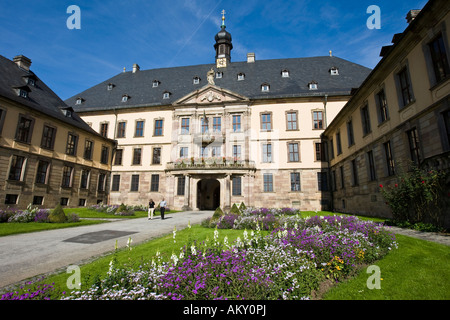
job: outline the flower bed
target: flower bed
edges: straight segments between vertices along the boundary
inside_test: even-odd
[[[203,300],[218,299],[256,299],[260,300],[283,299],[308,299],[321,282],[327,278],[338,281],[346,276],[360,264],[372,262],[381,258],[396,246],[395,238],[380,224],[351,217],[332,216],[304,219],[294,215],[289,216],[265,212],[264,217],[272,216],[277,226],[269,235],[262,237],[260,227],[265,222],[254,218],[263,216],[258,214],[254,215],[253,219],[259,221],[251,231],[244,230],[242,240],[239,236],[233,244],[229,244],[226,236],[222,243],[218,241],[219,229],[215,228],[213,240],[200,243],[192,242],[188,243],[181,249],[179,254],[173,254],[169,260],[164,262],[159,254],[151,261],[141,266],[138,271],[116,266],[112,260],[108,275],[86,291],[79,291],[68,294],[64,299],[70,300],[137,299],[199,299]]]
[[[51,209],[40,209],[36,207],[29,205],[26,210],[20,210],[9,208],[5,210],[0,210],[0,223],[28,223],[32,222],[43,223],[51,223],[50,219]],[[80,220],[79,216],[74,213],[70,213],[66,215],[66,222],[79,222]]]

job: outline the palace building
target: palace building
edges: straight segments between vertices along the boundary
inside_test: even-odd
[[[58,205],[83,206],[107,201],[109,187],[107,183],[111,168],[111,156],[115,146],[114,141],[98,134],[89,126],[68,106],[35,74],[31,70],[31,60],[21,55],[10,60],[0,55],[0,180],[0,208],[10,207],[23,209],[30,205],[52,208]]]
[[[244,203],[248,206],[291,207],[307,210],[331,209],[326,146],[321,139],[321,135],[351,97],[352,89],[359,87],[372,70],[329,54],[319,57],[270,60],[258,60],[254,53],[249,53],[245,62],[232,62],[232,38],[225,25],[224,16],[221,28],[215,36],[215,64],[144,70],[136,63],[131,71],[125,71],[71,98],[66,101],[92,128],[105,137],[116,141],[109,188],[109,204],[147,204],[150,198],[156,201],[165,198],[171,208],[187,210],[214,209],[218,207],[227,210],[235,203]]]

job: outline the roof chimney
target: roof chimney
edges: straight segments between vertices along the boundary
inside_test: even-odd
[[[140,66],[138,64],[134,64],[133,67],[133,71],[131,72],[135,73],[140,70]]]
[[[31,70],[30,69],[31,64],[31,60],[28,58],[22,55],[19,55],[14,57],[13,62],[14,62],[21,68],[27,71]]]
[[[410,10],[407,15],[406,18],[406,19],[409,25],[413,20],[414,20],[421,11],[422,10]]]
[[[247,63],[254,63],[255,61],[255,53],[248,53],[247,56]]]

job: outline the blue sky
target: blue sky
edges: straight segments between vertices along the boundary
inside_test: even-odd
[[[214,63],[214,36],[220,29],[222,9],[226,10],[226,25],[233,38],[232,61],[245,61],[247,52],[255,52],[257,60],[318,56],[328,55],[331,49],[335,56],[372,68],[380,61],[379,53],[382,46],[389,45],[395,33],[403,32],[407,25],[405,17],[409,10],[423,8],[427,0],[343,0],[339,1],[317,0],[157,0],[69,0],[1,0],[0,5],[0,54],[10,59],[21,53],[32,60],[32,70],[64,100],[122,72],[124,67],[130,71],[134,63],[138,63],[142,69],[148,69]],[[381,8],[381,29],[368,30],[366,23],[370,15],[366,10],[372,4]],[[66,22],[71,15],[66,12],[69,5],[78,5],[81,10],[81,29],[67,29]]]

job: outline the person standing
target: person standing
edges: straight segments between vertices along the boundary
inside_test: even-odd
[[[167,203],[164,198],[163,198],[161,202],[160,203],[160,209],[161,215],[161,219],[164,219],[164,214],[167,204]]]
[[[150,199],[148,207],[148,220],[153,219],[153,215],[155,208],[155,204],[153,200],[151,199]]]

